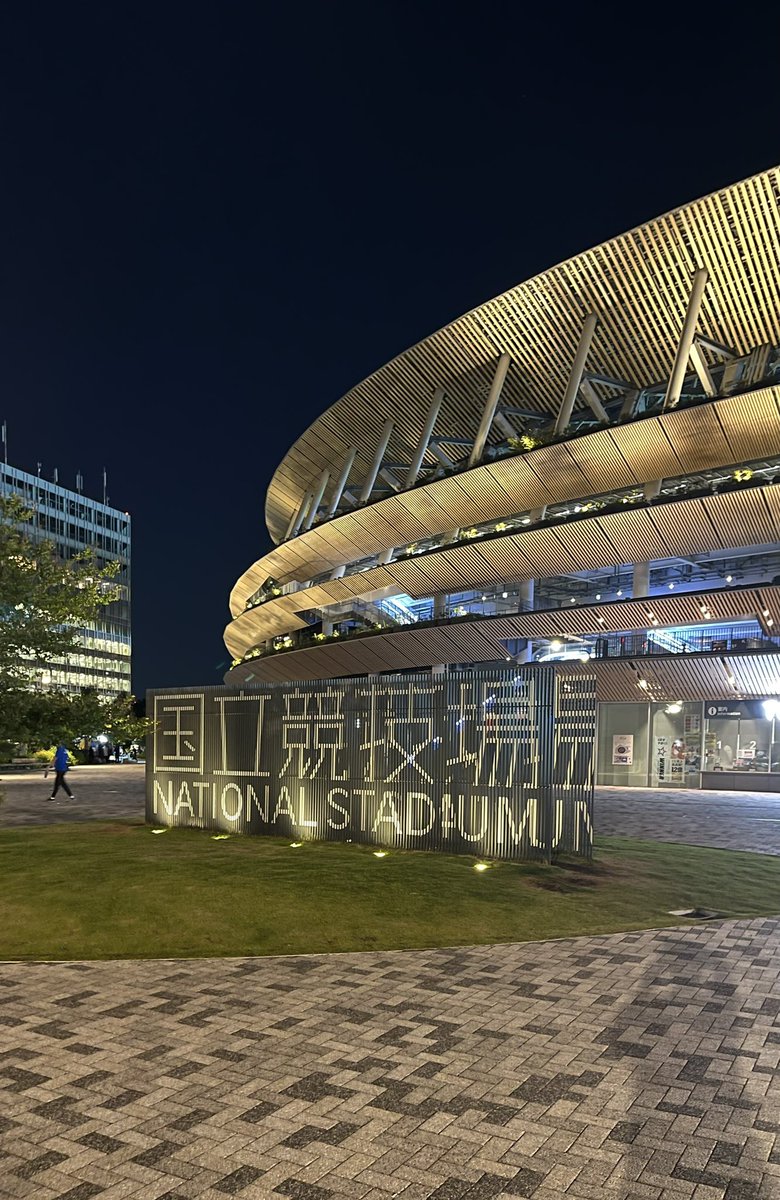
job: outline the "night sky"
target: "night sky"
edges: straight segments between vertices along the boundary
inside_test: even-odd
[[[101,497],[103,465],[108,469],[110,502],[133,515],[134,688],[219,682],[229,659],[221,639],[229,591],[238,575],[270,545],[263,521],[264,492],[280,458],[309,423],[362,377],[449,320],[538,271],[663,212],[780,160],[780,111],[774,30],[751,28],[739,37],[716,20],[685,18],[678,7],[644,9],[640,23],[610,25],[595,6],[538,6],[533,17],[525,4],[371,3],[39,4],[6,6],[0,20],[0,216],[0,417],[8,420],[10,463],[51,477],[55,465],[67,487],[81,468],[87,494]]]

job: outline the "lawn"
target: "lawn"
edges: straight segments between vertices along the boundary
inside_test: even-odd
[[[592,864],[570,862],[553,865],[494,863],[479,873],[472,858],[394,851],[377,858],[374,847],[311,842],[295,847],[283,839],[235,837],[220,841],[199,830],[169,830],[156,836],[148,826],[115,822],[0,830],[0,959],[237,956],[405,948],[545,939],[676,924],[668,910],[701,906],[731,917],[780,913],[780,859],[747,853],[619,839],[601,839]]]

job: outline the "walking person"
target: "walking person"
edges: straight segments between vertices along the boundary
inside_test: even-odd
[[[54,758],[55,782],[52,794],[48,799],[51,801],[55,800],[60,784],[69,798],[74,799],[73,794],[66,780],[65,775],[69,768],[68,757],[68,752],[64,743],[59,743],[56,750]]]

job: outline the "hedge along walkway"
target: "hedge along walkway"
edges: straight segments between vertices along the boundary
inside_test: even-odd
[[[475,859],[437,854],[390,851],[378,858],[374,847],[325,843],[294,845],[283,839],[233,837],[220,840],[199,830],[169,830],[157,835],[141,824],[109,822],[0,830],[0,958],[200,957],[285,954],[514,942],[645,928],[676,923],[669,910],[700,905],[733,917],[780,913],[780,860],[765,856],[676,845],[609,839],[600,842],[592,865],[571,861],[554,866],[496,863],[479,872]]]

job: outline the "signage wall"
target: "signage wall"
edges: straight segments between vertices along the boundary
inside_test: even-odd
[[[510,671],[468,671],[437,679],[429,675],[277,685],[240,689],[216,687],[150,691],[146,710],[155,723],[147,754],[147,819],[151,822],[240,833],[359,842],[514,859],[545,858],[564,852],[590,855],[592,839],[593,761],[595,729],[595,679],[538,668]]]

